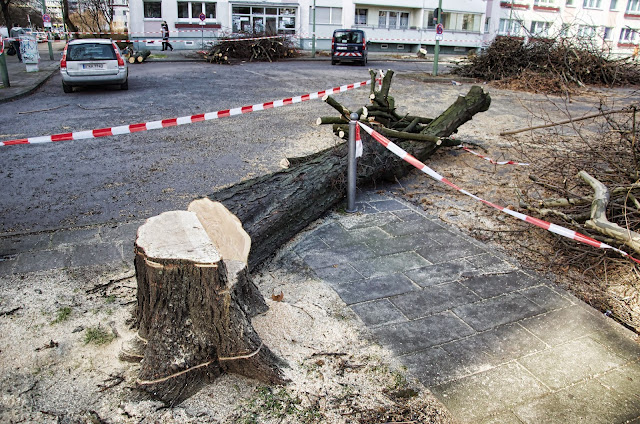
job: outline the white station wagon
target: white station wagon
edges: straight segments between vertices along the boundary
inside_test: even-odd
[[[128,70],[126,62],[123,58],[116,44],[111,39],[76,39],[68,42],[64,49],[60,65],[60,70],[62,77],[62,86],[65,93],[71,93],[74,86],[105,85],[119,85],[122,90],[128,90]]]

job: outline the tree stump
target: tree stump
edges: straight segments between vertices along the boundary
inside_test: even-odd
[[[268,310],[264,299],[249,277],[246,264],[250,242],[238,219],[220,204],[216,204],[207,199],[193,202],[189,211],[170,211],[149,219],[139,228],[135,248],[135,267],[138,286],[136,319],[139,337],[143,342],[143,358],[137,386],[168,404],[178,404],[224,372],[237,373],[270,384],[280,384],[284,382],[279,366],[280,360],[264,345],[252,326],[251,318]]]

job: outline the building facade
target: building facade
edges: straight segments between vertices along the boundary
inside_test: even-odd
[[[422,47],[432,52],[436,39],[436,22],[434,12],[438,6],[438,0],[130,0],[128,26],[132,38],[145,39],[159,38],[161,22],[167,21],[175,47],[198,48],[215,37],[236,33],[249,33],[288,34],[296,36],[302,49],[311,49],[314,31],[317,50],[329,49],[333,30],[343,28],[364,29],[370,42],[370,51],[414,52]],[[630,53],[638,43],[636,28],[640,28],[640,0],[443,0],[441,19],[444,29],[440,43],[442,53],[462,53],[487,46],[497,35],[511,35],[525,37],[584,37],[597,38],[605,48],[618,53]],[[152,47],[157,43],[146,41],[147,47]]]
[[[569,38],[573,41],[589,43],[613,54],[626,55],[633,53],[639,41],[637,33],[640,28],[640,0],[489,0],[487,7],[491,19],[488,32],[497,35],[508,35],[526,38],[537,37],[560,38]]]

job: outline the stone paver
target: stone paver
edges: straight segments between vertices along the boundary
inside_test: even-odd
[[[432,390],[460,423],[475,423],[640,422],[640,347],[633,334],[545,279],[521,269],[499,253],[442,224],[438,219],[406,206],[396,199],[385,200],[379,193],[365,193],[357,214],[338,215],[322,227],[308,232],[296,250],[307,265],[334,289],[361,319],[380,343],[391,350],[415,377]]]

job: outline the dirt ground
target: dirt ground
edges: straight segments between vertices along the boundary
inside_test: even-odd
[[[363,325],[335,293],[313,275],[285,248],[253,276],[271,310],[253,321],[264,342],[290,365],[284,373],[292,382],[285,387],[267,387],[235,375],[225,375],[173,409],[142,396],[134,387],[139,364],[119,361],[118,356],[122,344],[136,336],[130,327],[135,303],[135,280],[132,263],[114,267],[71,269],[11,276],[0,280],[0,422],[73,423],[77,422],[140,423],[267,423],[452,422],[447,412],[435,398],[393,361],[390,354],[370,339]],[[516,188],[526,183],[530,173],[536,173],[536,156],[546,156],[554,148],[552,139],[533,143],[531,133],[511,138],[499,137],[498,132],[541,122],[531,114],[552,119],[565,119],[567,111],[578,116],[594,110],[603,95],[615,105],[637,102],[637,96],[630,90],[591,91],[559,106],[546,96],[489,88],[493,100],[491,108],[463,126],[457,136],[459,140],[480,145],[492,159],[531,162],[530,166],[496,166],[459,149],[441,149],[427,164],[467,190],[497,204],[517,206]],[[548,234],[498,212],[454,191],[416,171],[398,183],[397,193],[423,207],[429,213],[487,243],[512,255],[524,265],[535,268],[581,295],[593,292],[577,270],[550,267],[539,258],[555,256]],[[397,77],[391,89],[401,110],[425,116],[436,116],[459,95],[467,92],[470,85],[426,84],[407,77]],[[618,277],[608,277],[606,290],[624,290],[637,296],[638,281],[631,267],[618,267]],[[272,294],[284,293],[282,301],[271,300]]]

